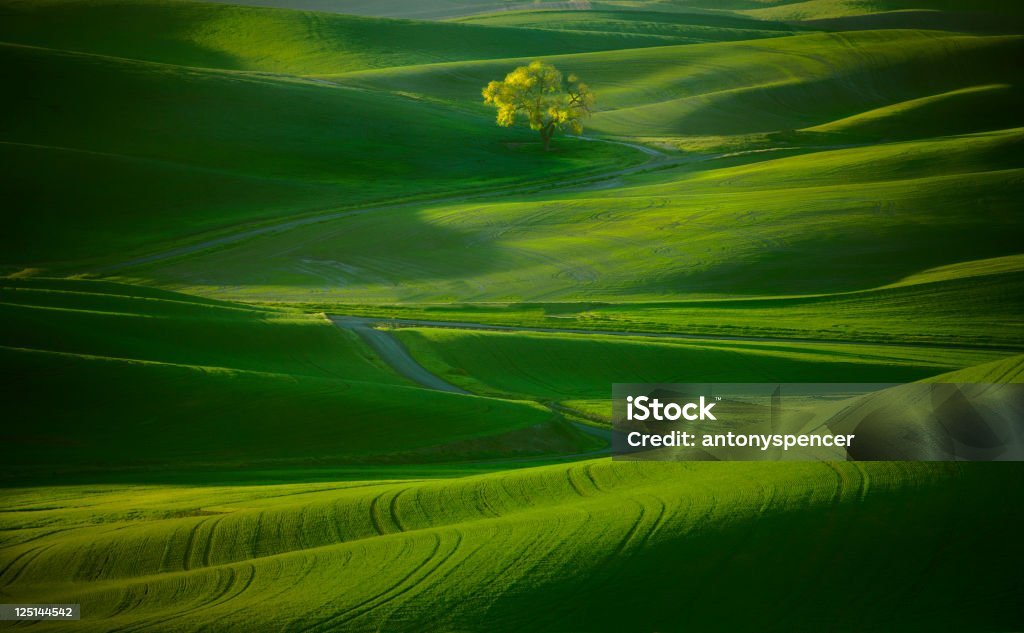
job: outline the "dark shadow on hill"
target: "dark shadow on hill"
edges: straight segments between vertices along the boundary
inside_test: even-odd
[[[1,265],[29,267],[90,258],[128,260],[183,241],[201,241],[215,231],[232,231],[276,217],[285,218],[343,207],[533,183],[567,174],[599,170],[634,160],[636,150],[608,144],[559,142],[559,152],[543,153],[529,129],[501,130],[494,125],[493,114],[474,114],[404,96],[290,79],[201,70],[0,44],[0,58],[11,70],[7,86],[13,93],[32,96],[11,101],[0,128],[5,143],[0,154],[8,175],[1,188],[8,216],[30,218],[17,227],[31,233],[5,233]],[[519,140],[526,144],[512,149],[502,141]]]
[[[742,631],[765,630],[806,631],[911,631],[964,630],[991,632],[1015,629],[1021,620],[1014,596],[1024,590],[1018,567],[1024,560],[1024,547],[1015,527],[1024,517],[1018,491],[1024,483],[1020,464],[941,464],[905,477],[902,483],[872,480],[852,469],[822,467],[826,490],[837,481],[834,495],[804,504],[782,507],[770,491],[760,509],[709,517],[658,517],[658,501],[650,502],[615,551],[581,543],[575,553],[584,564],[577,570],[568,567],[506,590],[488,609],[487,618],[494,622],[516,621],[524,603],[547,616],[538,631]],[[731,464],[708,464],[728,476]]]
[[[870,14],[806,20],[793,23],[805,27],[825,30],[844,31],[890,29],[923,29],[991,35],[1004,34],[1018,34],[1024,32],[1024,15],[975,12],[956,12],[929,10],[906,10]]]
[[[994,84],[978,86],[929,96],[921,99],[894,103],[895,108],[869,111],[866,116],[842,120],[793,134],[805,143],[817,142],[822,145],[832,144],[900,141],[1010,129],[1024,124],[1024,88],[1017,85]]]
[[[897,238],[886,240],[867,227],[855,235],[848,234],[839,236],[804,235],[800,241],[777,245],[770,251],[750,253],[707,269],[676,270],[648,283],[631,288],[630,293],[676,296],[694,293],[749,295],[837,293],[875,288],[894,283],[915,273],[956,262],[1018,254],[1022,230],[1007,228],[997,233],[986,232],[983,227],[957,231],[946,227],[917,226],[909,225],[902,232],[914,232],[912,244]]]
[[[811,79],[794,79],[750,86],[737,86],[703,94],[625,108],[623,112],[628,118],[634,113],[657,112],[661,120],[648,134],[687,135],[700,136],[768,133],[816,126],[878,108],[973,86],[1006,83],[1006,78],[1018,76],[1019,59],[1024,58],[1024,41],[1004,40],[982,47],[962,49],[939,60],[933,57],[917,57],[879,67],[836,69],[832,61],[823,55],[790,53],[795,57],[808,58],[831,69],[828,76]],[[599,114],[595,119],[595,129],[612,129],[618,125],[616,110]],[[763,54],[765,50],[755,42],[748,45],[752,54]],[[675,103],[690,107],[675,114],[668,106]],[[993,129],[994,121],[968,127]],[[601,122],[604,116],[613,124],[611,128]],[[974,117],[969,109],[959,116]]]

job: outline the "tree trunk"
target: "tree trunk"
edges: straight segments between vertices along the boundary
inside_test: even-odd
[[[544,151],[551,151],[551,140],[553,136],[554,129],[552,125],[552,127],[547,127],[540,130],[544,146]]]

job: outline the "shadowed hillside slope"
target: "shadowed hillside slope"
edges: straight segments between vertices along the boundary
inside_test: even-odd
[[[11,492],[3,521],[5,540],[0,550],[0,581],[9,600],[77,602],[89,616],[78,625],[86,631],[144,626],[250,631],[255,626],[285,629],[367,631],[475,630],[483,620],[492,631],[739,630],[749,625],[752,612],[790,631],[927,630],[941,628],[1005,631],[1020,621],[1016,595],[1024,588],[1015,568],[994,561],[1019,560],[1024,553],[1014,529],[1024,517],[1019,504],[1005,503],[1005,490],[1021,486],[1020,471],[1005,464],[844,463],[742,464],[620,463],[602,460],[451,480],[340,483],[301,486],[120,489],[116,487],[42,488]],[[38,630],[61,630],[57,623],[43,622]]]
[[[324,316],[252,308],[103,282],[30,280],[4,280],[0,292],[0,367],[7,392],[18,396],[7,404],[7,413],[21,425],[4,433],[0,478],[34,480],[41,477],[108,477],[193,476],[195,472],[304,467],[327,468],[366,462],[445,462],[576,453],[600,448],[602,443],[571,428],[546,409],[533,404],[436,392],[418,388],[389,370],[353,333],[335,327]]]
[[[195,292],[229,297],[266,296],[295,301],[398,302],[502,301],[507,302],[640,301],[782,296],[875,290],[931,268],[1018,254],[1022,227],[1016,204],[1021,184],[1021,131],[1013,131],[823,151],[733,166],[668,169],[621,180],[617,188],[383,211],[254,239],[231,249],[138,267],[120,274],[143,283],[176,284]],[[994,298],[1015,306],[1020,272],[1003,271],[989,280],[1003,288]],[[917,292],[909,288],[876,295],[805,299],[797,303],[842,304]],[[988,335],[999,331],[953,318],[946,324]],[[973,303],[934,307],[971,311]],[[261,259],[266,252],[282,253],[271,262]],[[386,254],[374,245],[391,244]],[[251,261],[265,262],[257,271]]]
[[[5,42],[188,66],[295,74],[328,73],[449,61],[582,52],[660,45],[682,41],[643,33],[613,32],[598,33],[537,31],[465,24],[420,22],[214,4],[181,0],[3,0],[0,4],[4,19],[0,24],[0,41]]]
[[[552,57],[553,64],[579,75],[597,90],[599,109],[590,127],[599,132],[636,137],[704,136],[774,132],[819,125],[881,107],[961,89],[994,84],[1019,85],[1018,60],[1024,52],[1024,39],[1019,36],[968,36],[928,31],[868,31],[837,34],[810,34],[737,43],[730,42]],[[349,74],[331,79],[344,83],[426,95],[456,104],[472,105],[479,101],[479,87],[523,60],[506,60],[446,64]],[[946,133],[998,128],[1013,120],[1020,124],[1019,87],[1007,93],[988,94],[1000,118],[986,123],[972,122],[969,107],[946,119]]]
[[[497,129],[488,118],[413,99],[297,79],[207,70],[0,44],[0,57],[8,71],[8,87],[23,96],[8,102],[0,131],[0,151],[9,175],[0,185],[14,226],[0,237],[3,251],[0,263],[13,268],[130,253],[134,250],[248,223],[368,203],[537,181],[639,160],[638,151],[618,146],[567,142],[559,153],[545,156],[528,131]],[[46,186],[59,179],[60,187]]]

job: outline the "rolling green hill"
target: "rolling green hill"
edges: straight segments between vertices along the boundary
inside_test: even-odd
[[[742,0],[738,2],[728,1],[725,6],[729,8],[742,8],[745,14],[761,19],[794,20],[806,20],[914,11],[959,13],[963,12],[1014,16],[1021,14],[1021,8],[1014,3],[999,0],[822,0]],[[687,4],[694,5],[698,3],[683,1]],[[706,0],[697,0],[707,6]]]
[[[353,337],[329,326],[322,317],[286,311],[260,309],[237,304],[207,301],[175,293],[152,294],[148,289],[94,281],[5,280],[0,291],[0,317],[4,325],[0,343],[7,347],[129,360],[357,380],[403,385],[403,380],[367,360],[367,353]]]
[[[918,291],[910,288],[847,296],[834,293],[877,289],[931,268],[1018,253],[1021,228],[1014,200],[1020,188],[1020,131],[824,151],[715,169],[715,162],[620,178],[615,188],[507,200],[414,207],[372,213],[249,240],[231,249],[135,268],[123,277],[142,283],[171,284],[195,293],[239,299],[258,297],[321,303],[568,302],[623,302],[805,295],[836,295],[760,305],[773,308],[812,303],[826,310],[844,305],[898,302]],[[988,279],[1008,290],[995,295],[1012,311],[1019,272]],[[965,332],[975,327],[978,337],[991,333],[984,324],[954,320]],[[384,254],[376,246],[384,241],[394,248]],[[922,288],[926,297],[940,287]],[[972,310],[970,304],[945,307]]]
[[[940,374],[950,369],[977,365],[1002,355],[995,352],[889,346],[719,341],[678,341],[592,335],[482,332],[424,328],[398,329],[397,336],[425,367],[449,381],[475,393],[542,400],[582,400],[609,399],[611,383],[792,382],[909,382]]]
[[[884,621],[886,629],[929,630],[937,628],[1012,629],[1021,582],[1013,567],[990,562],[1018,559],[1021,547],[1014,531],[1022,517],[1019,504],[1005,503],[1006,491],[1020,485],[1020,471],[1005,464],[848,463],[742,464],[623,463],[601,460],[450,480],[367,482],[270,486],[34,488],[7,492],[0,571],[6,597],[21,602],[81,602],[85,614],[77,628],[94,631],[137,627],[247,629],[254,627],[321,630],[475,630],[483,620],[495,631],[733,630],[746,627],[752,610],[786,630],[863,630]],[[65,623],[43,622],[38,630],[61,630]],[[751,570],[771,570],[770,583]]]
[[[1010,356],[1002,360],[974,366],[933,377],[921,382],[974,383],[986,383],[999,384],[1020,383],[1024,382],[1024,355]]]
[[[633,10],[629,11],[571,11],[545,10],[541,11],[511,11],[476,16],[460,19],[460,23],[496,26],[508,26],[577,32],[646,34],[676,39],[691,43],[719,41],[746,40],[787,35],[797,30],[788,24],[717,14],[693,13],[658,13]]]
[[[438,20],[480,15],[492,12],[513,12],[542,9],[553,12],[568,9],[576,11],[627,10],[663,13],[704,14],[735,16],[752,16],[760,19],[805,20],[826,16],[853,17],[879,14],[918,11],[935,13],[1016,15],[1021,11],[1014,3],[997,0],[972,1],[968,0],[611,0],[587,2],[560,2],[556,0],[377,0],[370,2],[363,0],[243,0],[230,3],[355,14]],[[227,0],[210,0],[216,2],[227,2]]]
[[[1019,113],[1024,107],[1024,93],[1019,85],[995,84],[969,87],[911,100],[867,111],[839,120],[809,128],[808,131],[836,134],[856,139],[884,139],[893,140],[947,135],[953,131],[969,132],[1017,125],[1020,121]]]
[[[0,5],[5,19],[0,26],[0,41],[10,43],[195,67],[294,74],[335,73],[366,69],[452,61],[635,48],[687,41],[680,36],[623,32],[588,33],[580,32],[539,32],[518,28],[485,27],[466,24],[420,22],[215,4],[182,0],[4,0]]]
[[[393,332],[416,359],[432,373],[475,394],[558,403],[564,409],[596,422],[607,424],[611,419],[610,385],[614,383],[731,383],[738,382],[761,383],[903,383],[925,380],[960,382],[1019,382],[1022,356],[1000,351],[958,348],[946,338],[948,347],[903,345],[839,344],[762,340],[689,340],[563,332],[504,332],[427,328],[411,326]],[[661,309],[660,314],[671,313],[671,308]]]
[[[820,125],[875,109],[954,90],[1000,83],[1020,83],[1015,63],[1024,44],[1021,36],[967,36],[940,32],[891,30],[825,34],[808,34],[738,43],[729,42],[551,57],[553,64],[579,75],[597,89],[599,111],[590,127],[601,133],[639,137],[705,136],[773,132]],[[479,87],[522,60],[455,63],[355,73],[330,79],[371,88],[416,93],[462,105],[479,101]],[[1015,100],[996,100],[992,106],[1001,116],[985,129],[998,129],[1010,120],[1021,123]],[[978,129],[969,117],[949,117],[945,134]]]
[[[1022,9],[996,0],[623,0],[576,2],[469,0],[240,0],[244,4],[163,0],[0,0],[0,64],[4,65],[0,255],[0,592],[3,603],[81,603],[83,631],[724,631],[1010,631],[1022,628],[1021,464],[899,462],[661,463],[606,459],[612,382],[899,382],[929,394],[927,382],[1021,382],[1024,369],[1024,98]],[[480,89],[532,58],[548,61],[592,86],[598,105],[582,139],[560,134],[548,154],[527,126],[499,129]],[[821,408],[852,428],[901,400],[891,390]],[[464,322],[448,330],[388,318]],[[380,333],[336,315],[374,316]],[[39,622],[31,630],[67,631],[64,622]],[[472,329],[489,322],[519,329]]]
[[[943,345],[1012,350],[1022,350],[1020,334],[1022,303],[1021,258],[1016,256],[941,267],[915,274],[892,285],[866,291],[818,295],[747,298],[734,297],[647,302],[586,302],[376,305],[310,305],[314,309],[330,309],[342,313],[386,317],[585,330],[627,332],[678,332],[709,336],[745,336],[826,341],[851,341]]]
[[[238,4],[269,7],[277,7],[369,16],[378,16],[424,20],[442,20],[506,9],[521,4],[507,0],[245,0],[241,2],[228,2],[228,0],[209,0],[217,3]],[[567,4],[556,0],[528,0],[531,8],[543,7],[557,8]]]
[[[14,230],[4,232],[2,264],[14,269],[71,260],[100,259],[243,224],[383,201],[537,181],[639,160],[639,152],[618,146],[564,142],[559,153],[545,158],[530,134],[496,129],[487,119],[405,97],[373,93],[297,79],[196,69],[0,44],[0,54],[9,70],[9,88],[27,97],[9,102],[0,129],[0,147],[9,175],[0,185]],[[61,179],[62,187],[44,186],[55,178]],[[544,174],[536,172],[543,157]]]
[[[212,237],[239,223],[251,225],[373,203],[557,179],[563,174],[600,171],[643,157],[623,146],[561,140],[558,154],[542,157],[527,130],[497,130],[479,101],[480,86],[514,65],[514,60],[463,62],[330,75],[333,83],[304,78],[208,70],[5,44],[12,88],[33,98],[12,101],[0,133],[0,151],[17,176],[3,181],[3,195],[13,203],[15,229],[27,239],[5,243],[5,268],[75,269],[74,262],[112,263],[109,253],[140,254]],[[840,34],[811,34],[751,42],[659,47],[552,57],[600,88],[594,130],[690,146],[695,138],[734,138],[724,143],[735,146],[748,134],[796,134],[797,144],[846,144],[980,131],[1020,125],[1021,98],[1012,60],[1020,55],[1020,37],[975,37],[920,31],[884,31]],[[231,7],[169,3],[137,6],[144,16],[169,11],[192,25],[206,11],[244,22]],[[69,31],[110,48],[115,54],[142,57],[131,49],[161,50],[136,36],[130,43],[103,36],[103,28]],[[70,4],[117,33],[133,33],[109,17],[119,6]],[[17,4],[35,30],[48,32],[33,11],[62,13],[65,3]],[[314,14],[252,10],[303,34],[293,21],[314,19]],[[182,34],[164,58],[177,61],[192,40]],[[26,30],[22,40],[72,47],[74,42],[48,42]],[[64,112],[67,93],[76,95],[76,107]],[[44,186],[57,173],[64,184],[58,188]],[[455,38],[428,38],[439,46]],[[463,291],[444,295],[469,299]],[[195,102],[207,104],[196,114]]]
[[[352,333],[335,328],[323,316],[259,309],[120,285],[87,281],[5,280],[0,296],[0,365],[7,387],[19,394],[5,409],[18,426],[4,431],[2,478],[83,477],[194,476],[195,472],[295,468],[333,468],[373,460],[396,463],[474,460],[584,452],[602,444],[562,423],[549,411],[533,404],[443,393],[416,388],[385,366]],[[81,424],[82,412],[88,412],[88,424]]]

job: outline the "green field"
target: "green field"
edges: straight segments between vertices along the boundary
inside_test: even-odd
[[[822,382],[912,382],[949,370],[982,364],[1003,357],[999,352],[895,346],[723,341],[673,341],[614,336],[531,333],[504,333],[412,328],[399,330],[397,336],[427,368],[476,393],[506,394],[521,398],[561,400],[565,398],[608,399],[607,385],[616,382]]]
[[[958,138],[829,151],[713,170],[659,171],[638,176],[644,183],[607,190],[518,199],[395,209],[341,219],[249,241],[236,248],[153,265],[122,273],[125,279],[142,283],[173,283],[184,290],[235,299],[264,298],[287,301],[419,303],[472,302],[644,301],[733,296],[769,296],[874,290],[926,269],[1016,253],[1020,228],[1012,194],[1019,189],[1020,132],[1015,130]],[[398,252],[381,253],[375,246],[386,235]],[[805,270],[799,276],[784,273],[797,265]],[[985,203],[987,215],[976,213],[979,198]],[[1007,229],[993,236],[993,220]]]
[[[82,600],[94,616],[79,623],[84,631],[136,627],[245,629],[256,627],[295,630],[478,630],[482,620],[495,630],[670,630],[682,620],[703,630],[735,630],[749,623],[751,609],[786,629],[824,626],[836,631],[872,628],[880,617],[903,629],[979,627],[1001,631],[1016,624],[1012,606],[1022,586],[1014,568],[996,563],[1021,554],[1004,526],[1021,520],[1019,504],[993,504],[976,491],[1020,484],[1019,469],[919,464],[630,464],[597,461],[450,480],[284,486],[179,488],[102,486],[27,489],[7,496],[9,506],[22,510],[5,516],[7,569],[17,579],[4,588],[10,599],[29,600],[45,591],[56,600]],[[750,574],[751,569],[772,569],[771,582]],[[992,604],[990,611],[951,606]]]
[[[81,603],[83,631],[969,631],[993,633],[1023,629],[1020,464],[907,462],[659,463],[610,460],[611,383],[1024,383],[1024,11],[998,0],[616,0],[585,2],[466,0],[137,0],[0,0],[0,51],[6,87],[0,131],[2,226],[0,233],[0,603]],[[526,125],[498,128],[480,90],[535,58],[584,79],[598,99],[582,137],[557,134],[550,153]],[[853,426],[874,406],[897,406],[900,392],[885,391],[835,403]],[[66,622],[38,622],[28,630],[70,631]]]
[[[195,470],[226,471],[312,467],[337,469],[367,461],[400,464],[491,460],[512,457],[541,457],[597,450],[602,444],[566,424],[557,414],[534,403],[442,393],[418,388],[390,370],[353,333],[335,327],[321,315],[260,309],[104,282],[8,281],[0,291],[0,314],[5,326],[0,341],[2,366],[17,369],[6,381],[21,396],[7,406],[20,428],[12,429],[4,444],[5,477],[23,481],[45,475],[72,478],[88,473],[110,477],[191,476]],[[91,424],[81,424],[82,410],[97,415]],[[282,420],[294,420],[300,427],[282,426]]]

